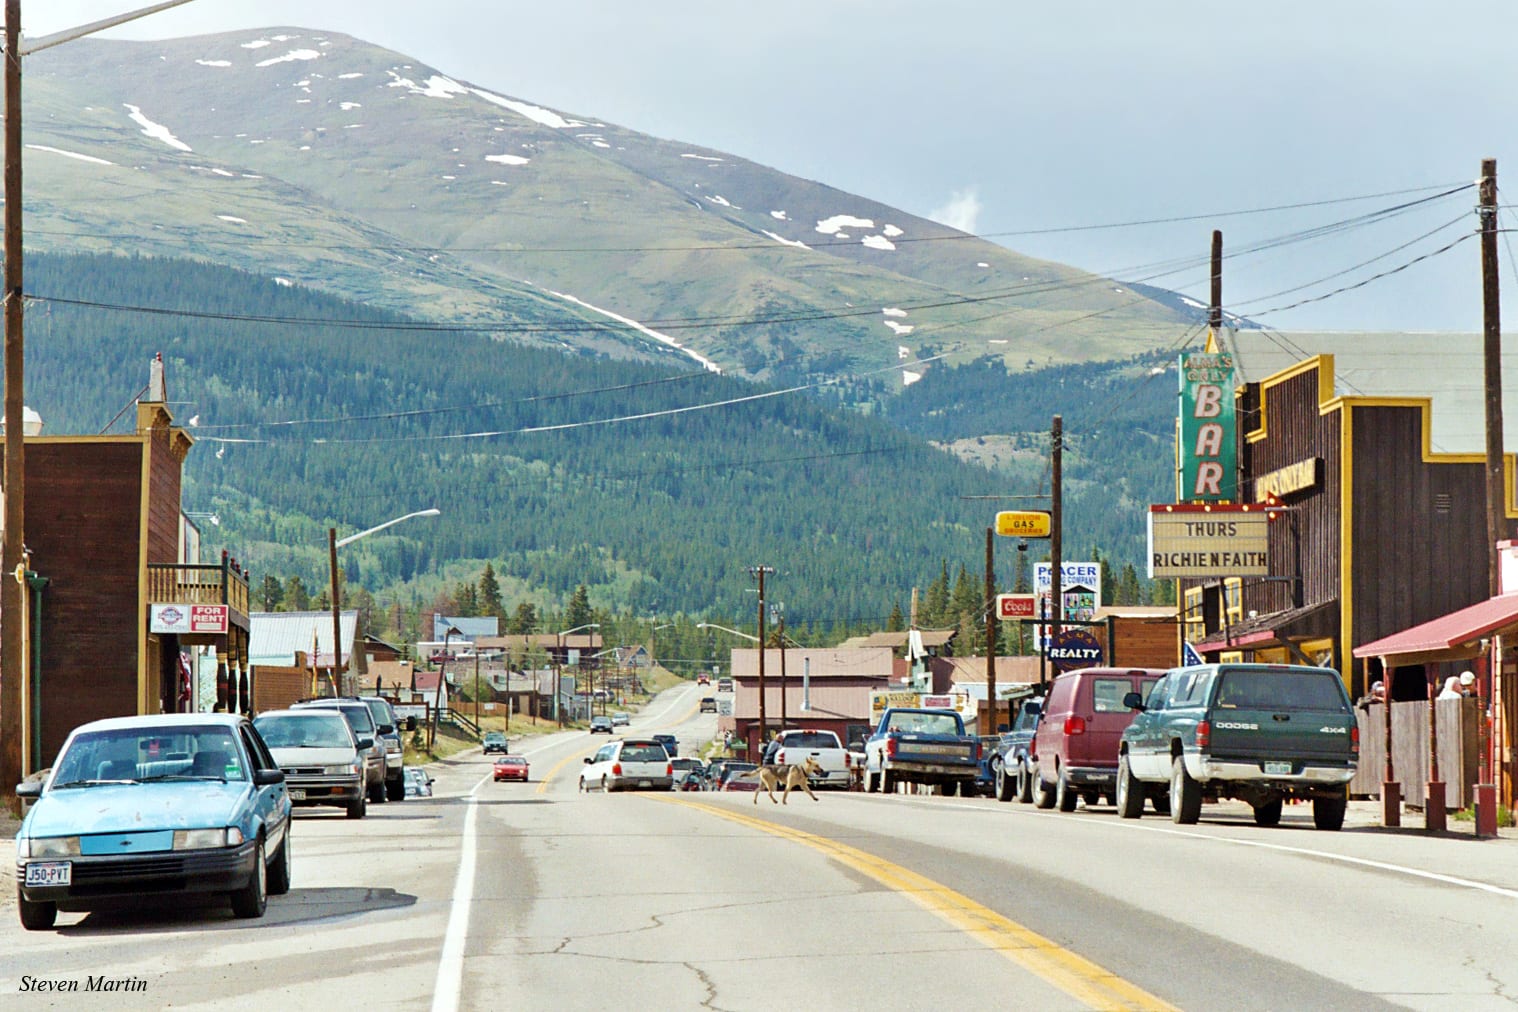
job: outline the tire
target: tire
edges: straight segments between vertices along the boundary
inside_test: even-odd
[[[1029,804],[1033,802],[1033,783],[1031,772],[1027,767],[1026,763],[1019,761],[1016,777],[1016,798],[1020,803]]]
[[[1174,756],[1172,763],[1172,770],[1169,802],[1172,822],[1178,824],[1194,824],[1199,820],[1202,797],[1200,785],[1190,775],[1181,756]]]
[[[1079,795],[1069,784],[1065,769],[1061,766],[1055,786],[1055,797],[1056,805],[1061,812],[1072,812],[1076,811]]]
[[[268,895],[278,896],[287,894],[291,886],[291,835],[288,824],[283,839],[274,862],[268,873],[267,884]]]
[[[367,813],[367,800],[366,796],[361,794],[357,800],[348,804],[346,807],[347,818],[352,819],[361,819],[365,817]]]
[[[1347,795],[1342,792],[1335,796],[1326,796],[1320,795],[1313,798],[1313,817],[1315,828],[1327,831],[1339,831],[1342,827],[1347,806]]]
[[[1117,785],[1116,806],[1120,817],[1126,819],[1136,819],[1142,816],[1145,798],[1145,787],[1131,772],[1128,754],[1120,754],[1117,776]]]
[[[1013,798],[1016,791],[1017,783],[1006,775],[1005,764],[1000,764],[997,768],[994,784],[994,795],[999,802],[1010,802]]]
[[[1040,775],[1034,790],[1034,802],[1037,808],[1046,810],[1051,809],[1055,806],[1056,796],[1054,786],[1045,783]]]
[[[57,903],[44,901],[34,902],[26,900],[18,884],[17,894],[19,917],[23,928],[29,931],[49,930],[54,926],[57,914]]]
[[[1163,816],[1168,816],[1171,810],[1170,805],[1169,793],[1161,792],[1152,794],[1150,799],[1156,813]]]
[[[600,788],[603,794],[607,794],[610,793],[610,789],[607,777],[603,774],[600,784]]]
[[[388,801],[403,801],[405,798],[405,788],[403,778],[398,778],[393,781],[387,780],[385,784],[386,793]]]
[[[968,785],[959,781],[948,781],[942,785],[942,792],[943,796],[948,797],[962,796],[966,797],[970,796],[966,789]]]
[[[1255,824],[1261,827],[1274,827],[1279,825],[1283,807],[1283,799],[1279,798],[1254,807],[1253,812]]]
[[[876,782],[875,776],[871,771],[866,768],[863,774],[863,786],[865,794],[876,793],[878,789]]]
[[[892,794],[896,792],[896,783],[890,772],[883,768],[880,772],[880,789],[883,794]]]
[[[264,838],[260,835],[255,846],[254,867],[246,887],[233,891],[230,895],[232,910],[236,917],[242,919],[250,919],[262,917],[266,909],[267,897],[267,870]]]
[[[369,803],[378,804],[384,803],[386,799],[386,792],[384,782],[381,781],[367,788],[367,799]]]

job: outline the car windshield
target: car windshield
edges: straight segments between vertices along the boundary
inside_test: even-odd
[[[895,732],[952,735],[960,734],[960,726],[954,715],[946,713],[905,713],[893,715],[887,730]]]
[[[281,714],[260,716],[252,722],[270,748],[351,748],[353,744],[352,736],[345,721],[337,714],[312,714]]]
[[[369,737],[375,737],[375,724],[367,706],[359,704],[335,706],[324,704],[314,704],[315,708],[336,710],[348,721],[356,736]]]
[[[789,748],[804,748],[815,749],[839,747],[836,739],[830,732],[787,732],[782,739],[782,746]]]
[[[1303,669],[1299,671],[1279,670],[1246,670],[1230,669],[1224,671],[1217,694],[1217,708],[1225,709],[1342,711],[1346,708],[1338,673],[1329,670]]]
[[[505,735],[501,732],[487,732],[483,741],[491,743],[500,742],[505,740]]]
[[[619,759],[629,762],[668,762],[669,758],[667,753],[662,745],[655,743],[628,743],[623,746]]]
[[[58,760],[52,781],[52,789],[88,786],[99,783],[185,779],[246,780],[248,776],[235,741],[232,728],[224,725],[191,726],[172,725],[164,726],[140,726],[76,734]]]

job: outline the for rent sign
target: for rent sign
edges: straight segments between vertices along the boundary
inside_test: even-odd
[[[226,633],[228,629],[228,607],[224,605],[152,604],[150,608],[150,632],[164,634]]]
[[[1149,577],[1154,578],[1190,578],[1268,575],[1268,513],[1264,506],[1257,504],[1202,506],[1204,505],[1152,505],[1149,514]]]
[[[1209,352],[1181,355],[1179,362],[1180,392],[1180,443],[1179,448],[1180,480],[1178,499],[1182,501],[1216,501],[1237,499],[1233,356],[1227,353]]]

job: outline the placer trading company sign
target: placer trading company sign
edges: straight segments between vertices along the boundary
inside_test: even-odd
[[[195,633],[226,633],[228,629],[228,607],[224,605],[154,604],[150,606],[150,633],[190,634]]]
[[[1061,597],[1063,601],[1062,621],[1091,621],[1102,604],[1101,597],[1102,567],[1100,562],[1061,562]],[[1052,566],[1048,563],[1036,563],[1034,567],[1034,591],[1038,602],[1036,608],[1038,617],[1055,617],[1046,607],[1052,588]]]
[[[1257,504],[1237,505],[1151,505],[1149,516],[1149,578],[1254,576],[1268,575],[1268,538],[1269,514],[1265,506]]]
[[[1234,360],[1231,354],[1214,352],[1181,355],[1179,361],[1180,401],[1180,441],[1178,449],[1180,478],[1178,499],[1182,501],[1213,501],[1237,499],[1234,385]]]

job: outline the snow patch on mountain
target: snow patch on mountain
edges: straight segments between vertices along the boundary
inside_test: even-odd
[[[123,103],[124,107],[128,109],[132,120],[142,127],[142,133],[155,140],[159,140],[172,147],[189,153],[193,148],[181,141],[170,132],[168,128],[152,121],[143,114],[140,107],[127,103]]]
[[[254,65],[260,68],[276,65],[282,63],[312,60],[320,58],[322,54],[318,50],[308,49],[298,49],[289,52],[281,56],[268,59],[259,62]]]
[[[811,249],[806,243],[800,241],[787,239],[775,233],[765,230],[761,230],[762,234],[782,244],[802,249]]]
[[[681,153],[682,158],[698,160],[707,162],[718,163],[725,161],[725,159],[719,157],[709,156],[692,153]]]
[[[195,63],[202,66],[224,68],[232,66],[231,61],[225,60],[215,60],[197,59]]]
[[[530,159],[521,156],[509,154],[501,154],[497,155],[489,155],[485,156],[485,161],[507,165],[524,165],[529,163]]]
[[[815,230],[820,233],[844,238],[848,237],[840,234],[840,230],[845,227],[866,228],[874,228],[874,220],[845,214],[839,214],[818,221]]]
[[[717,364],[685,346],[677,340],[654,330],[632,319],[588,303],[574,296],[555,291],[549,290],[549,294],[575,304],[628,326],[668,346],[678,350],[695,360],[708,370],[721,375],[722,370]]]
[[[879,250],[888,251],[896,250],[896,245],[882,235],[870,235],[861,240],[862,244],[867,247]]]
[[[91,163],[110,166],[116,163],[96,157],[48,146],[35,144],[25,144],[26,148],[43,152],[55,154],[74,159]]]
[[[511,110],[541,125],[556,129],[584,127],[589,125],[582,121],[567,119],[548,109],[511,99],[480,89],[469,89],[473,94],[491,103]]]
[[[402,76],[394,70],[386,71],[392,79],[388,86],[394,88],[405,88],[411,93],[436,98],[449,98],[455,95],[467,94],[470,90],[445,76],[433,75],[421,84]]]

